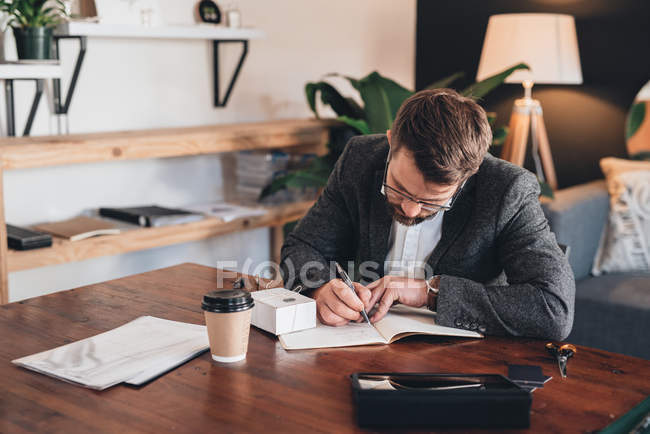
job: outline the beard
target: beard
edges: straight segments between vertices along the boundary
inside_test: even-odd
[[[423,216],[419,216],[412,218],[405,216],[398,208],[398,207],[390,203],[387,203],[388,212],[392,219],[405,226],[413,226],[421,223],[427,220],[434,218],[438,213],[438,211],[432,214]]]

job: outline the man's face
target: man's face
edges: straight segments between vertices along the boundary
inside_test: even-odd
[[[407,150],[403,148],[392,154],[386,176],[386,184],[398,191],[414,199],[434,204],[445,205],[458,189],[460,184],[445,185],[433,183],[425,180],[417,167],[413,158]],[[393,219],[402,224],[408,226],[416,225],[436,215],[438,211],[424,211],[419,203],[407,199],[388,194],[387,199]]]

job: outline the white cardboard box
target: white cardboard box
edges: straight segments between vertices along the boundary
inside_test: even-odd
[[[251,294],[255,302],[252,312],[251,324],[273,334],[278,335],[311,328],[316,327],[316,304],[314,300],[302,295],[284,288],[272,288],[267,290],[253,291]]]

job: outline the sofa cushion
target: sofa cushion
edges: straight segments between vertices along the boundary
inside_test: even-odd
[[[610,200],[610,209],[608,223],[602,237],[598,251],[595,258],[592,272],[595,276],[604,273],[638,271],[650,272],[650,161],[633,161],[611,157],[607,157],[600,160],[601,168],[606,177]]]
[[[589,275],[599,242],[609,212],[609,199],[604,179],[556,191],[554,200],[542,202],[542,207],[550,225],[551,230],[555,233],[558,243],[569,246],[570,250],[569,260],[577,280]]]
[[[650,273],[627,273],[623,274],[610,274],[597,277],[589,277],[576,282],[576,293],[575,316],[573,329],[567,341],[582,345],[590,346],[624,354],[650,359]]]

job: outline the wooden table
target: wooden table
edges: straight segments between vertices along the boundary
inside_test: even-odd
[[[90,336],[113,328],[142,315],[203,324],[200,300],[205,291],[216,289],[217,270],[193,264],[177,266],[6,305],[0,307],[0,432],[115,432],[283,432],[292,431],[341,432],[358,431],[348,374],[359,371],[507,373],[507,363],[541,365],[544,373],[554,377],[545,387],[534,391],[530,432],[587,432],[602,428],[629,410],[650,393],[650,362],[581,346],[568,368],[569,378],[560,380],[556,363],[545,351],[544,342],[539,340],[489,337],[483,340],[414,337],[388,346],[381,346],[285,352],[274,336],[252,328],[248,356],[245,362],[230,366],[213,363],[207,353],[141,388],[118,386],[99,392],[68,384],[12,365],[11,360]]]

